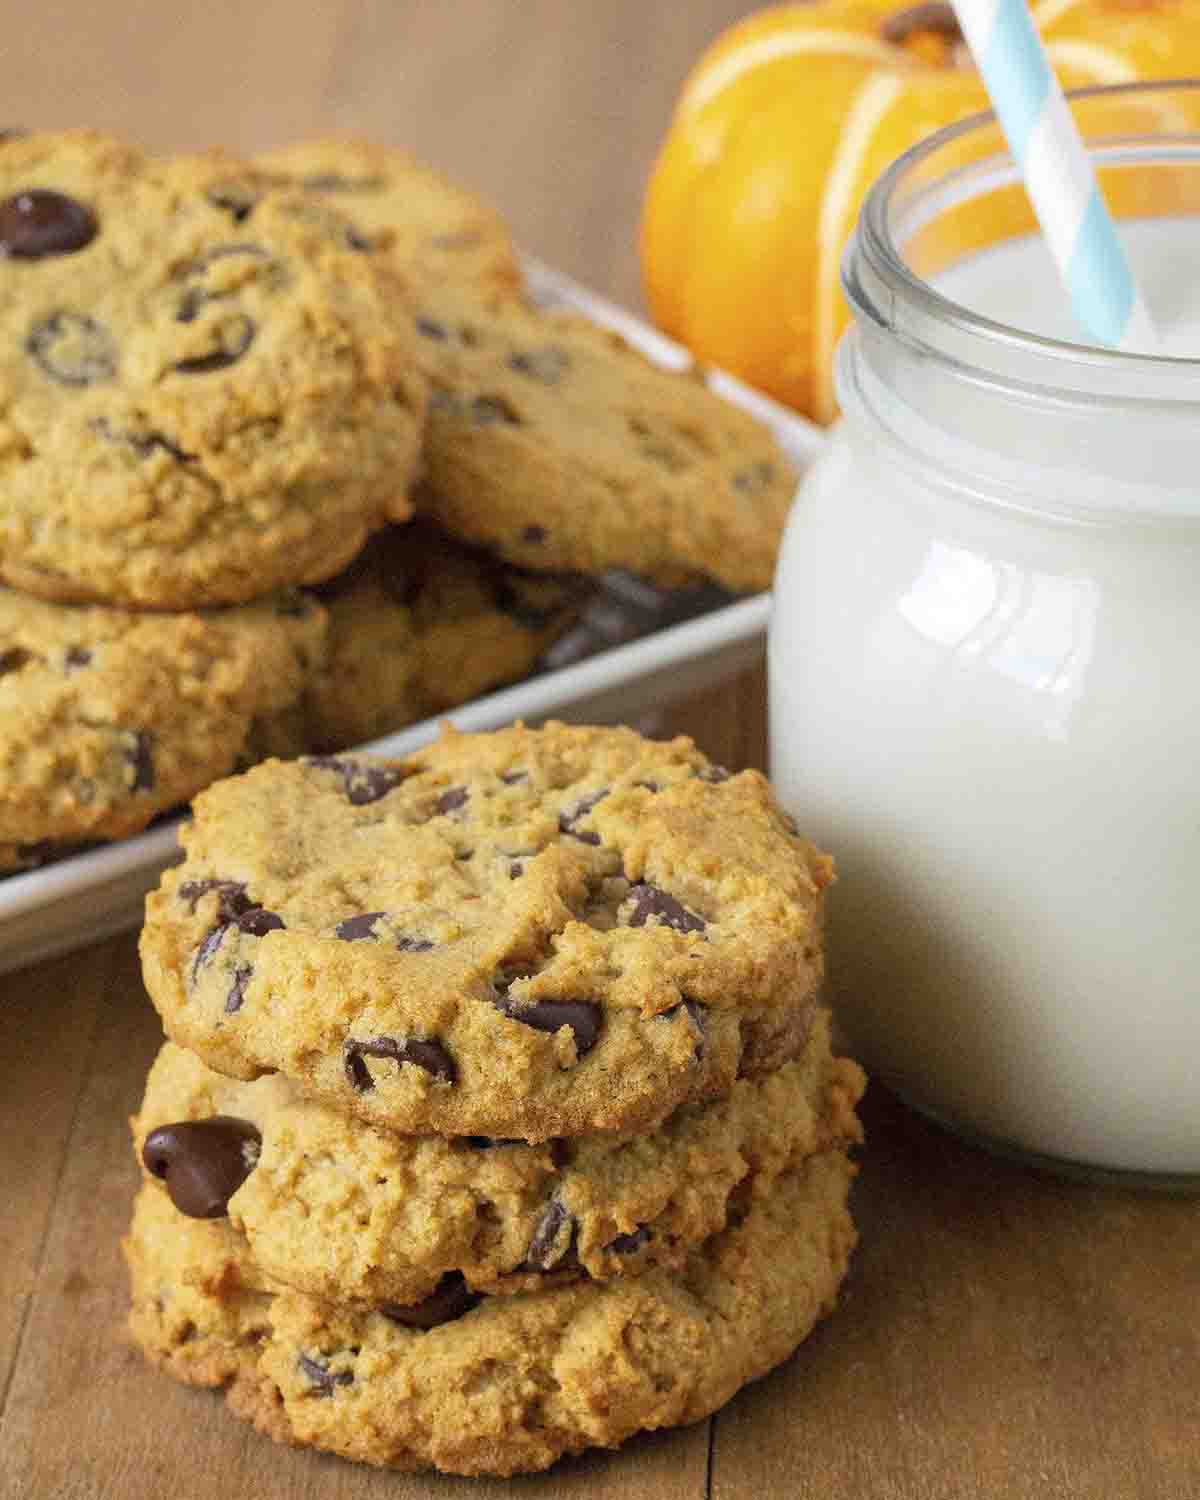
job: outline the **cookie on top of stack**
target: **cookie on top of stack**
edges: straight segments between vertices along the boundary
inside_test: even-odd
[[[846,1206],[862,1073],[833,1052],[822,1002],[821,905],[832,867],[777,808],[763,777],[716,768],[686,740],[651,743],[630,730],[549,726],[443,739],[402,761],[338,755],[264,764],[203,792],[183,836],[186,858],[149,899],[141,949],[146,983],[168,1031],[132,1130],[145,1175],[126,1248],[133,1288],[132,1332],[147,1356],[183,1382],[224,1388],[231,1408],[271,1436],[382,1466],[500,1474],[545,1468],[563,1454],[704,1416],[788,1355],[834,1303],[855,1237]]]
[[[736,590],[767,586],[792,480],[770,434],[691,378],[662,372],[601,329],[530,304],[507,226],[489,208],[401,152],[347,141],[295,146],[247,163],[222,152],[160,161],[95,131],[0,137],[0,809],[0,872],[35,865],[77,846],[133,833],[219,776],[262,755],[357,744],[524,675],[580,615],[582,578],[625,567],[668,587],[709,578]]]

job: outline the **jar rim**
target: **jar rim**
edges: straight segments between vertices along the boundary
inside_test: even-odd
[[[1008,387],[1076,390],[1093,398],[1106,395],[1121,399],[1200,400],[1200,356],[1135,352],[1047,336],[994,319],[947,296],[908,264],[898,237],[903,211],[925,213],[920,225],[935,219],[937,208],[965,200],[946,201],[946,179],[928,180],[928,164],[941,152],[973,134],[991,130],[1002,149],[955,169],[960,187],[973,177],[986,192],[1021,182],[1020,171],[998,135],[995,113],[985,110],[938,130],[896,159],[870,188],[842,262],[842,284],[854,312],[928,354],[944,358]],[[1086,139],[1097,166],[1161,165],[1171,162],[1193,163],[1200,178],[1200,133],[1117,135]],[[1200,103],[1200,78],[1090,86],[1066,92],[1072,109],[1083,101],[1184,93]],[[925,172],[924,185],[913,188]]]

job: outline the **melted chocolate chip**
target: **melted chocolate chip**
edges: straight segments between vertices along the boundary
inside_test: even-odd
[[[198,946],[192,964],[192,979],[195,980],[200,970],[209,963],[220,946],[226,934],[233,926],[233,922],[223,922],[212,928]]]
[[[235,965],[233,971],[229,990],[227,994],[224,1009],[227,1014],[233,1014],[240,1010],[244,1002],[246,989],[253,975],[253,966],[247,963]]]
[[[536,1228],[528,1249],[524,1266],[530,1269],[546,1271],[579,1263],[574,1247],[578,1223],[556,1196],[549,1201]]]
[[[90,207],[66,195],[47,189],[29,189],[0,202],[0,258],[39,259],[75,253],[88,245],[98,232],[98,221]]]
[[[23,647],[15,646],[6,649],[0,653],[0,677],[18,671],[33,659],[32,654]]]
[[[70,645],[64,653],[64,669],[69,672],[81,669],[89,665],[93,659],[93,653],[91,649],[78,645]]]
[[[424,952],[432,950],[436,945],[430,940],[419,937],[404,935],[399,938],[396,945],[399,951],[406,952]]]
[[[514,370],[547,385],[558,384],[571,362],[565,351],[557,347],[551,346],[538,350],[515,353],[509,357],[508,364]]]
[[[449,1053],[438,1040],[415,1038],[399,1039],[384,1036],[359,1040],[347,1039],[343,1048],[344,1068],[349,1083],[360,1093],[374,1090],[375,1083],[363,1059],[367,1057],[387,1059],[400,1064],[409,1063],[429,1073],[441,1081],[453,1084],[457,1078],[457,1068]]]
[[[503,784],[508,785],[513,785],[528,780],[528,772],[521,770],[507,771],[500,774],[500,779]]]
[[[257,327],[253,320],[245,314],[238,314],[228,319],[219,329],[220,347],[201,355],[188,357],[176,362],[174,369],[178,374],[205,374],[228,368],[243,357],[253,342],[257,332]]]
[[[344,941],[352,942],[371,938],[374,933],[374,927],[379,918],[385,915],[382,910],[353,916],[342,921],[335,927],[335,936]]]
[[[298,1366],[309,1379],[314,1389],[312,1393],[315,1397],[324,1398],[332,1397],[336,1386],[345,1386],[353,1383],[353,1373],[347,1369],[332,1373],[327,1366],[301,1353],[298,1359]]]
[[[330,770],[341,776],[345,793],[352,805],[366,805],[379,800],[403,781],[408,773],[403,769],[380,764],[375,765],[328,756],[308,757],[306,764],[314,768]]]
[[[504,1016],[539,1031],[552,1034],[565,1025],[573,1032],[577,1057],[582,1058],[595,1045],[600,1033],[602,1018],[600,1006],[592,1002],[582,1001],[556,1001],[548,1000],[521,1002],[503,994],[494,998],[493,1003]]]
[[[519,878],[524,874],[524,865],[519,861],[515,861],[510,865],[509,872],[509,877],[511,881]]]
[[[132,745],[126,749],[125,754],[133,773],[131,791],[152,791],[155,785],[155,775],[153,761],[153,743],[151,735],[145,731],[136,731]]]
[[[206,878],[201,880],[184,882],[178,888],[179,898],[188,903],[190,911],[194,913],[198,902],[202,896],[214,890],[218,893],[218,903],[221,920],[228,922],[257,904],[247,898],[246,888],[243,883],[216,878]]]
[[[174,1207],[188,1217],[204,1219],[226,1216],[229,1200],[256,1166],[262,1135],[251,1122],[220,1114],[204,1120],[182,1122],[160,1126],[146,1136],[141,1157],[148,1171],[165,1182]]]
[[[127,444],[140,457],[145,458],[157,451],[163,451],[180,463],[195,462],[198,456],[186,452],[170,439],[161,433],[153,432],[144,434],[114,429],[105,416],[91,420],[90,427],[107,440]]]
[[[595,846],[601,843],[600,835],[595,832],[578,830],[577,823],[593,809],[609,792],[609,788],[605,788],[583,798],[570,811],[560,810],[558,823],[560,831],[582,842]]]
[[[242,932],[252,936],[261,937],[270,931],[285,929],[285,922],[277,913],[255,906],[235,918],[236,924]]]
[[[427,1330],[458,1319],[478,1305],[483,1297],[469,1288],[460,1272],[448,1272],[442,1277],[434,1291],[420,1302],[405,1305],[392,1303],[381,1304],[379,1311],[390,1320],[408,1328]]]
[[[642,1225],[631,1232],[619,1235],[602,1248],[606,1251],[623,1255],[631,1254],[644,1247],[650,1241],[651,1233],[649,1226]]]
[[[437,803],[437,810],[439,814],[446,815],[463,807],[468,801],[469,793],[466,788],[459,786],[449,788],[439,796]]]
[[[102,383],[115,377],[118,363],[117,349],[107,330],[94,319],[68,311],[60,311],[35,324],[26,338],[25,349],[46,376],[58,383],[73,387],[84,387]]]
[[[548,530],[543,526],[534,524],[523,528],[520,538],[522,542],[533,545],[543,544],[548,538]]]
[[[422,336],[436,341],[443,342],[449,340],[449,332],[445,325],[433,319],[423,316],[418,316],[415,321],[416,330]]]
[[[670,1020],[682,1013],[685,1017],[694,1038],[694,1060],[697,1064],[703,1059],[706,1049],[707,1037],[706,1008],[698,1002],[690,999],[685,999],[677,1005],[661,1013],[656,1019],[661,1020]]]
[[[633,905],[626,924],[632,927],[644,927],[651,918],[657,918],[664,924],[682,933],[703,932],[707,924],[701,916],[686,909],[676,898],[655,885],[642,882],[632,886],[630,895]]]

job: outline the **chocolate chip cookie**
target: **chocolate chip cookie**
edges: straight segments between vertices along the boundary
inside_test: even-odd
[[[142,829],[159,813],[179,805],[248,756],[255,735],[272,736],[272,722],[299,702],[307,678],[322,663],[326,612],[305,595],[283,593],[270,600],[229,610],[169,615],[47,603],[0,587],[0,869],[33,866],[82,842],[120,838]]]
[[[163,1181],[177,1210],[190,1217],[224,1217],[246,1237],[253,1260],[272,1279],[329,1301],[412,1304],[431,1296],[447,1276],[461,1278],[472,1291],[514,1292],[585,1274],[598,1281],[659,1267],[680,1268],[694,1246],[722,1228],[744,1193],[767,1194],[789,1161],[860,1138],[853,1110],[863,1084],[857,1065],[831,1055],[827,1014],[820,1012],[802,1056],[762,1079],[739,1079],[726,1099],[683,1107],[650,1136],[591,1136],[536,1145],[488,1137],[399,1136],[309,1100],[279,1073],[246,1083],[227,1079],[172,1043],[165,1044],[151,1072],[141,1110],[133,1125],[137,1152],[148,1174]]]
[[[683,739],[656,744],[630,730],[552,725],[477,735],[453,732],[404,760],[322,755],[300,763],[271,762],[201,793],[181,836],[187,857],[148,899],[141,949],[146,983],[170,1036],[222,1072],[247,1079],[277,1069],[335,1108],[402,1131],[545,1139],[597,1131],[650,1129],[686,1102],[728,1094],[736,1078],[770,1071],[804,1049],[822,974],[821,910],[832,862],[799,836],[756,771],[730,776]]]
[[[426,476],[416,503],[451,532],[488,546],[521,566],[595,573],[622,567],[670,587],[704,577],[737,592],[768,588],[796,477],[770,432],[752,417],[713,394],[697,376],[664,371],[612,334],[571,313],[540,311],[515,296],[489,298],[465,287],[447,284],[422,291],[415,325],[422,345],[422,366],[433,388],[426,444]]]
[[[79,132],[0,141],[0,487],[0,577],[43,598],[176,609],[244,602],[280,586],[327,579],[349,562],[384,516],[405,517],[424,417],[426,386],[415,366],[413,320],[399,317],[408,289],[351,225],[311,195],[257,178],[251,169],[222,155],[153,163],[104,136]]]
[[[331,617],[326,668],[313,676],[306,698],[309,747],[330,750],[356,745],[444,711],[528,674],[542,654],[575,623],[589,588],[578,576],[533,573],[505,563],[485,551],[456,541],[431,522],[419,521],[380,531],[350,569],[316,591]]]
[[[415,282],[432,286],[472,284],[497,289],[517,289],[522,283],[522,273],[508,227],[500,216],[482,201],[400,149],[379,146],[353,139],[326,139],[281,148],[256,158],[260,168],[284,175],[344,211],[375,247]]]
[[[184,1218],[154,1186],[143,1186],[126,1246],[133,1291],[131,1330],[147,1356],[179,1380],[225,1389],[232,1409],[277,1440],[309,1445],[374,1465],[502,1475],[546,1468],[565,1453],[618,1444],[637,1431],[696,1421],[788,1356],[834,1303],[856,1237],[845,1204],[853,1168],[843,1152],[832,1150],[799,1161],[690,1255],[681,1270],[580,1282],[507,1297],[481,1297],[452,1279],[424,1304],[357,1310],[272,1287],[227,1222]]]

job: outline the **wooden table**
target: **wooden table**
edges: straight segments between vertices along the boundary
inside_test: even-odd
[[[1200,1206],[1052,1182],[982,1156],[929,1128],[876,1088],[865,1105],[870,1141],[855,1199],[863,1240],[839,1311],[786,1367],[740,1396],[712,1422],[562,1465],[547,1477],[506,1485],[385,1475],[271,1445],[228,1416],[214,1398],[150,1373],[123,1340],[125,1285],[117,1251],[135,1180],[125,1124],[160,1036],[128,936],[0,981],[0,1286],[0,1495],[5,1500],[228,1500],[360,1500],[369,1496],[643,1496],[661,1500],[963,1500],[963,1496],[1080,1500],[1187,1500],[1200,1495]],[[703,42],[744,8],[727,0],[462,0],[233,3],[186,6],[94,0],[35,8],[3,0],[5,117],[37,126],[87,122],[129,132],[156,146],[259,146],[333,127],[404,143],[492,197],[510,216],[524,244],[604,292],[636,305],[635,227],[641,186],[681,76]],[[729,765],[763,763],[763,686],[758,674],[670,716]]]

